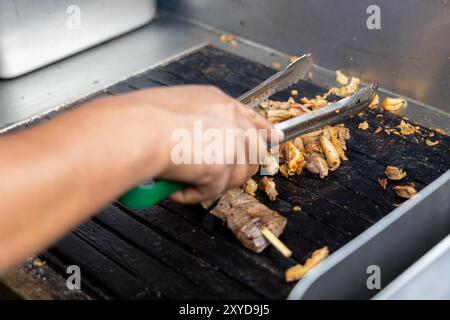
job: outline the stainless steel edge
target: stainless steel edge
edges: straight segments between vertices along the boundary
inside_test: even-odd
[[[210,43],[220,48],[269,66],[274,62],[288,63],[289,57],[267,47],[256,45],[238,37],[238,46],[233,46],[219,40],[219,31],[208,29],[181,21],[162,14],[159,18],[150,24],[142,28],[95,47],[16,79],[6,80],[0,80],[0,133],[6,132],[16,127],[42,117],[51,112],[62,109],[76,101],[84,97],[106,88],[120,81],[176,58],[186,53]]]
[[[430,299],[437,300],[450,300],[450,274],[449,270],[450,260],[450,234],[446,237],[404,272],[373,298],[376,300],[407,300],[411,299],[430,300]]]
[[[367,268],[373,265],[380,267],[381,277],[381,290],[437,243],[450,233],[450,203],[447,198],[450,193],[450,169],[421,191],[413,198],[407,201],[349,243],[334,253],[297,284],[287,299],[370,299],[380,291],[376,289],[372,290],[367,287],[367,281],[370,275]]]

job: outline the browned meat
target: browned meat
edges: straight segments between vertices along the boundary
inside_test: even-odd
[[[320,178],[322,179],[328,176],[329,170],[329,168],[327,162],[321,155],[317,154],[312,154],[307,160],[306,165],[306,169],[311,172],[315,174],[319,174]]]
[[[244,193],[242,189],[237,188],[225,192],[219,201],[216,207],[211,210],[210,213],[226,221],[228,226],[236,236],[239,241],[247,248],[257,253],[261,252],[270,244],[259,230],[263,227],[267,227],[277,237],[281,235],[286,225],[287,219],[276,212],[270,209],[260,202],[254,197]]]
[[[265,176],[261,179],[260,184],[260,188],[266,193],[268,197],[271,201],[275,201],[278,195],[278,191],[277,191],[275,183],[272,178],[267,178],[269,177]]]

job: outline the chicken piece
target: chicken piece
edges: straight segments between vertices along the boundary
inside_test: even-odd
[[[338,130],[340,130],[336,127],[329,127],[327,129],[329,137],[331,137],[331,141],[332,143],[339,155],[340,159],[345,161],[348,160],[344,152],[344,150],[342,147],[342,142],[338,137]],[[344,146],[346,146],[345,143],[345,139],[344,142]]]
[[[438,133],[442,135],[447,135],[447,134],[444,130],[439,128],[435,128],[434,130]]]
[[[326,157],[327,162],[330,171],[336,171],[340,164],[340,157],[337,151],[332,143],[328,137],[325,134],[320,137],[320,144],[323,151]]]
[[[257,253],[261,252],[270,244],[263,235],[260,230],[264,227],[268,228],[276,237],[280,236],[286,225],[287,219],[258,201],[256,198],[245,193],[239,188],[235,188],[224,193],[217,205],[209,212],[217,217],[226,221],[227,225],[235,235],[240,242],[247,248]]]
[[[379,184],[383,190],[386,190],[387,186],[387,179],[385,178],[378,178],[377,180]]]
[[[229,42],[229,43],[235,40],[235,37],[231,34],[221,34],[219,38],[221,40],[219,41],[225,42]]]
[[[352,77],[349,83],[346,85],[340,88],[333,87],[328,91],[327,95],[332,94],[334,94],[339,97],[347,97],[351,95],[356,92],[360,83],[360,79],[356,77]]]
[[[263,159],[261,166],[261,174],[266,175],[272,176],[276,174],[279,170],[279,164],[277,160],[272,154],[268,153],[267,152],[267,156]]]
[[[386,97],[383,102],[382,105],[383,109],[390,112],[393,111],[397,111],[407,106],[407,101],[404,99],[400,98],[396,98]]]
[[[248,194],[254,196],[258,188],[258,184],[252,179],[251,178],[247,180],[243,186],[243,190]]]
[[[294,146],[299,150],[299,151],[304,152],[304,146],[303,141],[301,137],[296,137],[293,141]]]
[[[402,198],[408,199],[414,196],[417,192],[416,188],[412,185],[408,185],[406,186],[395,186],[393,189],[397,195],[398,196]]]
[[[317,109],[323,107],[329,104],[328,100],[322,96],[318,96],[318,95],[313,99],[309,99],[305,97],[302,98],[301,101],[302,102],[304,107],[314,109],[312,110]]]
[[[312,153],[322,153],[322,151],[319,138],[316,140],[306,140],[304,150],[305,154]]]
[[[278,101],[267,99],[260,103],[260,107],[264,109],[280,110],[281,109],[285,110],[291,107],[291,103],[284,101]]]
[[[291,118],[292,118],[303,115],[306,113],[302,108],[289,108],[288,110],[291,116]],[[308,112],[310,112],[309,109]]]
[[[306,169],[309,171],[314,174],[319,174],[320,178],[322,179],[328,176],[329,170],[329,168],[327,162],[322,156],[318,154],[315,154],[307,158],[306,165]]]
[[[324,248],[314,251],[311,258],[307,259],[304,265],[299,264],[295,266],[288,269],[285,274],[285,278],[286,282],[291,282],[299,280],[304,277],[307,273],[315,267],[321,262],[328,257],[329,253],[328,247],[324,247]]]
[[[401,120],[400,124],[396,127],[400,129],[400,133],[405,136],[407,136],[416,133],[420,133],[420,131],[410,124],[405,122],[406,121]]]
[[[289,110],[279,109],[271,109],[266,111],[266,118],[269,122],[274,123],[278,123],[289,119],[292,118],[292,115],[290,111]]]
[[[298,112],[298,110],[291,110],[293,109],[301,109],[299,110],[303,111],[303,115],[305,113],[311,112],[312,111],[305,106],[299,103],[292,103],[290,106],[289,111],[290,109],[292,113],[293,112],[295,111]]]
[[[323,130],[321,129],[301,136],[303,144],[304,144],[304,152],[307,153],[322,153],[322,150],[320,144],[320,137],[323,133]]]
[[[344,86],[348,84],[349,82],[349,78],[339,70],[337,70],[336,73],[336,80],[340,85]]]
[[[388,179],[396,181],[401,180],[407,176],[407,173],[401,169],[397,168],[399,167],[391,166],[387,166],[385,170],[385,173]]]
[[[287,165],[288,164],[282,163],[284,164],[280,165],[279,171],[281,175],[287,178],[290,176],[289,171]]]
[[[289,142],[284,143],[282,147],[282,153],[285,163],[287,166],[287,171],[288,175],[300,174],[302,170],[305,163],[304,162],[304,158],[302,153],[295,146],[292,141],[287,141]]]
[[[373,98],[368,107],[369,109],[373,109],[372,110],[377,108],[379,104],[379,96],[377,93]]]
[[[425,141],[426,145],[431,147],[436,145],[440,143],[440,141],[432,141],[428,139]]]
[[[351,137],[349,129],[343,126],[344,125],[340,125],[334,128],[338,129],[337,130],[337,136],[339,140],[341,147],[343,150],[347,150],[346,143],[350,138]]]
[[[272,68],[276,70],[280,70],[282,67],[282,65],[281,64],[277,62],[273,62],[272,64]]]
[[[359,123],[358,128],[359,129],[364,131],[369,129],[369,125],[367,121],[366,121]]]
[[[267,178],[269,177],[265,176],[261,179],[259,187],[265,192],[270,200],[271,201],[275,201],[278,195],[278,193],[276,189],[276,185],[272,178]]]

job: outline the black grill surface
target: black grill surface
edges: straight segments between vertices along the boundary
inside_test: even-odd
[[[449,149],[450,139],[437,133],[431,140],[441,140],[440,144],[432,148],[425,145],[423,139],[432,131],[422,127],[422,134],[407,138],[385,133],[374,134],[376,127],[397,126],[400,120],[396,115],[370,110],[344,122],[350,128],[352,137],[348,144],[348,161],[343,161],[337,172],[322,180],[306,171],[287,180],[279,175],[275,177],[280,195],[276,202],[271,202],[262,194],[257,195],[261,201],[288,218],[288,224],[281,238],[294,252],[293,258],[285,259],[271,246],[259,255],[245,249],[221,221],[210,215],[199,206],[182,206],[166,200],[152,209],[131,211],[112,203],[97,216],[79,227],[42,255],[56,269],[63,273],[68,265],[76,264],[82,269],[83,289],[94,297],[134,299],[150,298],[167,299],[201,298],[210,299],[224,298],[247,299],[282,299],[287,297],[293,285],[285,282],[283,277],[286,269],[296,263],[302,263],[314,250],[326,245],[334,252],[394,209],[402,201],[394,195],[391,182],[386,190],[381,190],[376,178],[383,178],[385,165],[395,165],[404,168],[408,174],[405,183],[414,182],[419,190],[450,168]],[[150,87],[186,84],[211,84],[219,87],[232,96],[237,97],[273,74],[274,70],[213,47],[207,46],[170,64],[151,70],[113,86],[88,99],[104,95],[113,95]],[[296,86],[301,96],[313,97],[326,90],[302,81]],[[363,132],[357,129],[358,123],[368,120],[371,129]],[[291,209],[297,204],[303,210],[298,214]],[[287,93],[281,93],[277,98],[287,98]]]

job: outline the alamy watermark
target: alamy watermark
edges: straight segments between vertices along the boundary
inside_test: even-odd
[[[66,13],[68,16],[66,22],[66,27],[70,30],[80,30],[82,27],[82,20],[81,9],[79,6],[75,5],[71,5],[66,8]]]
[[[66,281],[66,287],[70,290],[80,290],[81,288],[81,270],[79,266],[75,265],[71,265],[67,267],[66,272],[69,276]]]
[[[366,271],[369,276],[366,281],[366,285],[369,290],[380,290],[381,288],[381,268],[377,265],[369,265]]]
[[[262,163],[267,155],[267,146],[266,141],[277,141],[278,133],[276,130],[257,129],[228,129],[222,130],[211,128],[205,129],[202,121],[194,121],[194,125],[193,130],[180,128],[173,131],[171,137],[171,141],[175,143],[171,152],[171,159],[173,163],[177,165],[186,164],[205,164],[209,165],[218,164],[243,164],[258,165]],[[270,155],[278,161],[278,148],[274,148],[274,152]]]
[[[369,30],[380,30],[381,28],[381,8],[377,5],[370,5],[369,7],[368,5],[366,12],[369,16],[366,21],[366,25]]]

